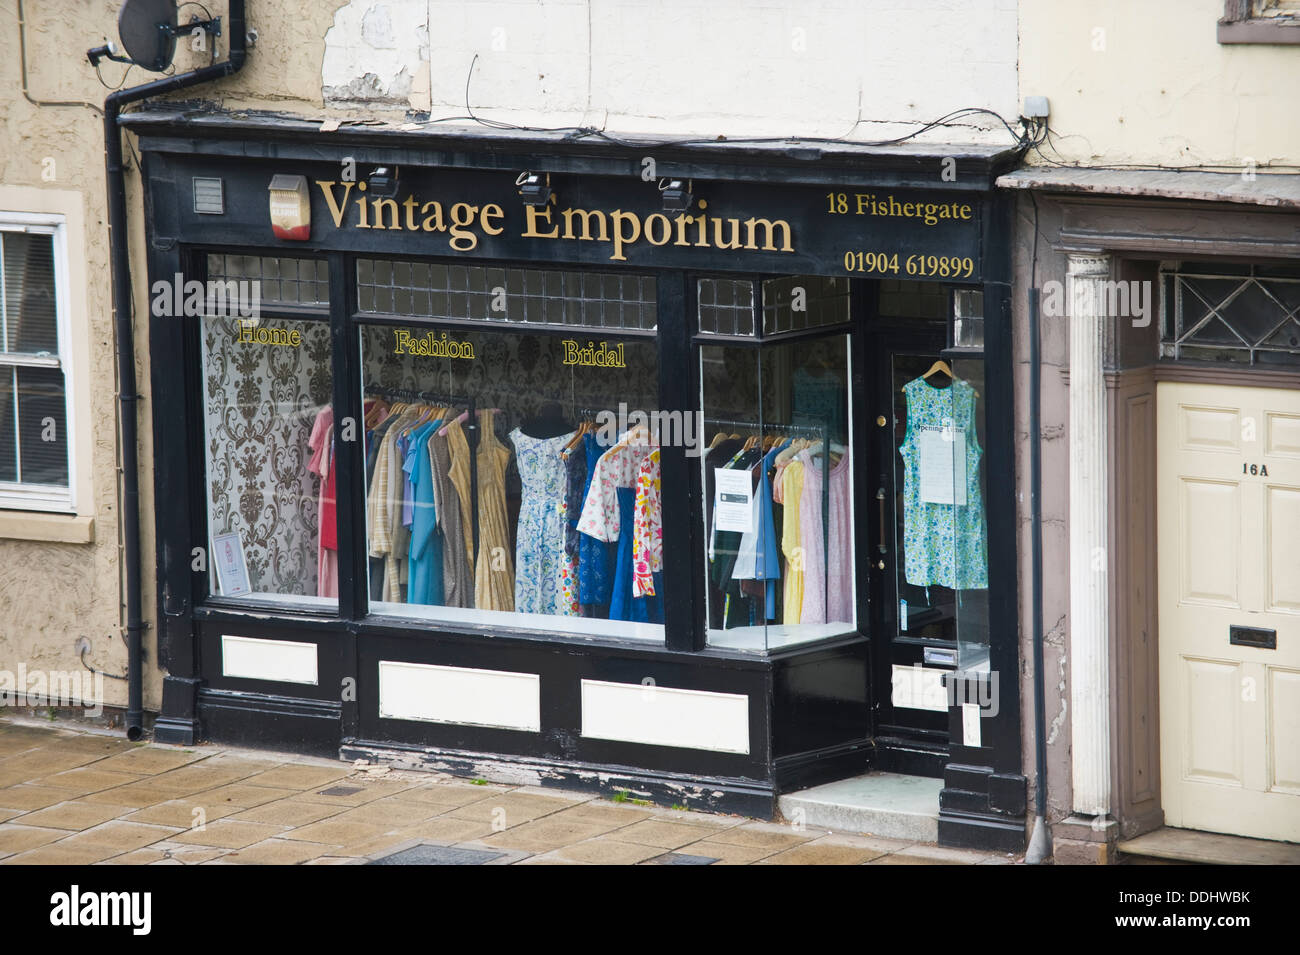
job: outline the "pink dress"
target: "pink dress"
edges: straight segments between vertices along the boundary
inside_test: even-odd
[[[321,477],[318,504],[318,573],[317,596],[338,598],[338,557],[335,534],[336,511],[334,497],[332,449],[333,414],[331,407],[327,405],[316,416],[308,443],[313,453],[307,469]]]
[[[849,454],[845,454],[839,463],[830,469],[827,508],[829,537],[824,536],[823,517],[823,468],[810,449],[797,456],[804,466],[803,488],[799,504],[800,535],[804,556],[804,593],[800,623],[851,622],[853,589],[849,510]]]

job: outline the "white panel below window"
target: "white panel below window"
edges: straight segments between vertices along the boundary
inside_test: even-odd
[[[314,685],[318,685],[318,666],[317,647],[315,643],[283,641],[222,634],[222,674],[227,677]]]
[[[582,737],[743,754],[750,753],[749,724],[749,696],[638,684],[582,680]]]
[[[535,732],[540,732],[540,677],[536,674],[386,661],[379,662],[379,717],[385,718],[480,726]]]

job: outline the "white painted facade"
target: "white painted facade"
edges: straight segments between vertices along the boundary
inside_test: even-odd
[[[326,38],[321,77],[325,105],[349,109],[431,112],[432,118],[465,116],[467,78],[470,109],[480,118],[520,125],[600,128],[610,132],[687,134],[705,137],[837,137],[873,141],[903,135],[958,108],[979,107],[996,111],[1013,123],[1018,115],[1016,0],[948,0],[919,4],[888,0],[828,0],[818,3],[749,3],[737,0],[701,3],[696,0],[486,0],[469,4],[432,0],[354,0],[339,8]],[[922,141],[1009,142],[1008,133],[993,116],[971,116],[926,134]]]

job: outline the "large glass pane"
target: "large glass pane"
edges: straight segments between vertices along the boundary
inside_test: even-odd
[[[3,262],[3,275],[0,285],[3,290],[3,304],[0,308],[0,322],[3,326],[3,343],[0,347],[4,351],[58,355],[53,239],[50,235],[23,233],[2,233],[0,237],[0,258]]]
[[[656,411],[658,388],[657,347],[652,339],[618,339],[598,330],[579,337],[512,329],[455,329],[375,325],[362,328],[370,604],[371,612],[477,626],[552,629],[569,633],[663,641],[663,582]],[[542,295],[546,282],[518,285]]]
[[[38,367],[15,368],[18,402],[17,408],[19,480],[23,483],[67,487],[69,478],[67,444],[65,379],[62,369]]]
[[[899,635],[952,655],[961,667],[974,669],[988,660],[987,539],[984,503],[982,360],[975,359],[949,364],[932,355],[898,355],[893,360],[894,427],[897,451],[894,510]]]
[[[708,638],[710,645],[762,651],[856,630],[857,616],[854,567],[850,379],[848,335],[835,336],[768,346],[705,346],[700,349],[703,416],[707,450],[701,458],[705,502]]]
[[[222,597],[281,604],[334,607],[338,591],[338,558],[336,526],[333,411],[331,401],[330,329],[326,323],[210,317],[202,320],[203,396],[211,594]]]

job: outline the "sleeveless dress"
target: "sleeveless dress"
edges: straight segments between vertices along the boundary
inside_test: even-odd
[[[573,437],[573,433],[546,439],[532,438],[517,427],[509,434],[516,450],[516,466],[521,480],[522,494],[516,537],[514,598],[516,612],[576,616],[578,609],[569,585],[571,570],[565,552],[565,462],[560,452]]]
[[[969,383],[956,378],[948,388],[936,388],[920,377],[904,386],[907,405],[907,430],[899,451],[904,463],[904,562],[906,582],[918,586],[942,586],[958,590],[987,588],[986,525],[979,480],[980,449],[975,424],[975,392]],[[938,462],[953,467],[953,504],[922,500],[921,485],[922,443],[927,431],[931,448],[951,448],[952,459],[944,463],[941,453]],[[958,437],[965,446],[964,458],[957,459]],[[936,445],[935,435],[947,439]]]

